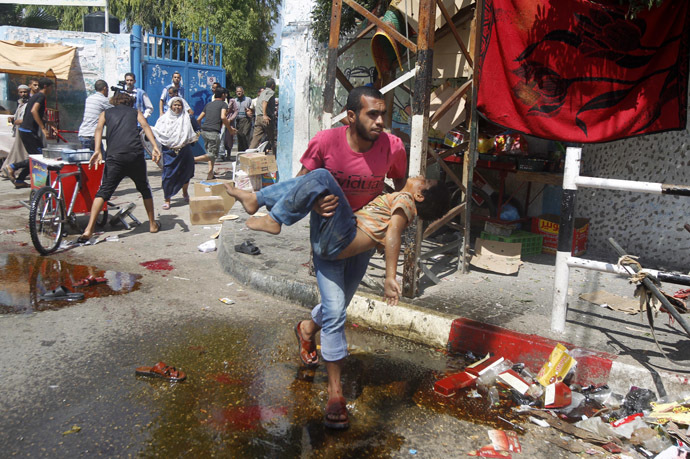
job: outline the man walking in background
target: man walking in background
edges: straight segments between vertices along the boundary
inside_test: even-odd
[[[255,116],[256,116],[253,136],[249,149],[258,147],[266,139],[269,143],[268,149],[272,150],[273,128],[273,113],[275,110],[275,79],[269,78],[266,82],[266,86],[259,96],[256,103]]]
[[[43,147],[43,140],[39,134],[40,132],[44,133],[45,137],[49,137],[50,133],[49,127],[43,121],[43,117],[46,107],[46,98],[52,93],[53,87],[53,81],[49,78],[44,77],[39,80],[39,91],[35,95],[31,97],[27,103],[26,111],[21,125],[18,129],[20,138],[29,155],[36,154],[40,154]],[[30,185],[24,181],[29,174],[29,159],[5,166],[5,170],[11,181],[15,184],[15,188],[28,188]],[[20,171],[18,175],[14,176],[16,171]]]
[[[144,118],[148,118],[153,112],[153,106],[150,99],[147,94],[143,89],[135,87],[136,79],[133,73],[130,72],[125,74],[125,88],[127,92],[135,98],[135,103],[134,108],[141,112]]]
[[[94,135],[100,114],[107,109],[112,107],[108,99],[108,84],[103,80],[97,80],[94,85],[95,93],[86,98],[83,119],[78,132],[78,138],[81,143],[81,147],[94,151]]]
[[[220,134],[222,125],[226,127],[226,133],[233,134],[236,132],[227,120],[227,103],[223,100],[225,92],[224,88],[217,88],[214,94],[214,99],[206,105],[196,120],[200,123],[204,122],[201,128],[201,137],[203,138],[206,151],[206,154],[195,158],[196,162],[208,161],[209,169],[206,179],[210,180],[214,178],[214,165],[217,158],[220,146]]]
[[[172,76],[172,83],[166,86],[162,91],[159,103],[159,114],[162,115],[166,110],[167,105],[169,101],[172,97],[169,92],[169,88],[175,88],[177,91],[177,95],[183,99],[184,99],[184,89],[181,84],[181,75],[179,71],[175,71]]]
[[[252,102],[251,98],[245,96],[243,86],[236,86],[236,98],[234,99],[237,105],[237,110],[236,124],[238,148],[238,152],[243,152],[249,148],[250,141],[250,137],[249,137],[252,125],[250,116],[247,112],[251,112],[250,108]]]

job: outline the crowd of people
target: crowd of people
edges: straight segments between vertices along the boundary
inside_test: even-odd
[[[276,129],[277,105],[275,98],[275,81],[271,78],[267,80],[265,88],[260,89],[255,99],[246,96],[243,86],[236,86],[234,96],[218,82],[213,82],[211,90],[211,100],[197,117],[185,99],[185,90],[180,72],[174,72],[170,83],[163,88],[158,105],[160,117],[152,128],[162,154],[159,164],[163,170],[164,210],[170,209],[171,198],[182,189],[184,201],[190,199],[187,191],[189,180],[194,174],[194,162],[208,163],[207,179],[215,178],[214,166],[216,162],[231,158],[236,136],[238,152],[256,147],[267,140],[269,150],[273,150]],[[2,173],[13,182],[16,188],[26,188],[30,186],[26,180],[29,174],[29,154],[40,154],[54,128],[43,121],[47,97],[53,90],[53,82],[50,78],[31,79],[29,86],[21,84],[18,88],[19,101],[15,115],[10,120],[13,124],[14,145],[2,169]],[[96,134],[101,114],[114,107],[113,98],[122,93],[132,99],[125,102],[147,119],[154,113],[154,106],[145,90],[136,87],[136,76],[128,72],[112,99],[108,97],[110,89],[106,81],[96,80],[93,93],[85,99],[83,119],[78,131],[78,138],[83,148],[97,152]],[[203,138],[205,150],[203,155],[195,157],[189,146],[197,141],[199,136]],[[101,142],[98,146],[105,160],[107,150]],[[144,130],[142,124],[137,120],[137,130],[140,134]],[[145,157],[151,157],[147,149],[141,148]],[[106,140],[109,132],[106,127]]]

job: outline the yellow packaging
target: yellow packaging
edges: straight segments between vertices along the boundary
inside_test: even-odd
[[[553,351],[551,353],[547,361],[538,373],[537,378],[538,382],[543,386],[547,386],[558,381],[562,381],[568,373],[578,362],[567,353],[567,348],[561,344],[557,344]]]

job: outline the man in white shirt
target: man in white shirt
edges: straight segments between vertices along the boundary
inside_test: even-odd
[[[93,151],[95,146],[94,141],[95,132],[100,114],[107,109],[112,107],[107,97],[108,93],[108,84],[103,80],[97,80],[94,86],[96,92],[88,97],[85,102],[85,106],[83,120],[79,128],[78,137],[81,143],[82,147]]]
[[[130,72],[125,74],[125,79],[126,91],[135,98],[135,103],[134,108],[141,112],[144,118],[148,118],[153,112],[153,106],[146,92],[142,89],[134,86],[136,82],[135,75]]]
[[[169,88],[175,88],[177,91],[177,95],[184,100],[184,89],[181,84],[181,75],[179,71],[175,71],[172,76],[172,83],[166,86],[162,91],[159,103],[159,115],[163,115],[167,109],[167,105],[169,101],[172,97],[169,92]]]

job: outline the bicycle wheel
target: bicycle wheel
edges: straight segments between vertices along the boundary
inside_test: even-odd
[[[45,255],[55,251],[59,246],[63,236],[63,226],[65,219],[65,212],[64,207],[58,197],[57,192],[52,188],[47,186],[38,190],[31,202],[29,221],[29,228],[32,241],[34,246],[39,253]]]

